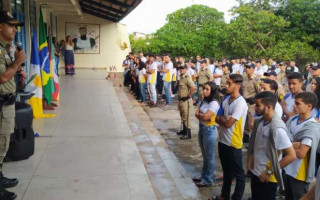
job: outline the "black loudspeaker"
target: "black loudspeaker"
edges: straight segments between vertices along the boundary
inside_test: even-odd
[[[10,141],[9,149],[4,160],[7,162],[23,160],[28,158],[32,155],[34,154],[35,141],[33,128],[32,124],[33,120],[33,112],[31,107],[29,104],[21,102],[16,102],[15,105],[16,112],[15,125],[14,133],[11,134]]]

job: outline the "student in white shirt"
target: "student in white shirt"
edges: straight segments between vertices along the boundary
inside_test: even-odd
[[[215,121],[220,125],[220,129],[218,147],[219,155],[223,171],[223,184],[220,197],[218,198],[226,199],[230,199],[231,185],[234,178],[236,179],[236,184],[232,199],[237,200],[241,200],[244,192],[245,186],[245,180],[244,171],[242,165],[242,158],[243,136],[248,107],[245,99],[241,96],[240,91],[243,81],[243,77],[239,74],[231,74],[227,81],[226,89],[226,93],[228,94],[222,102],[217,116]]]
[[[138,81],[140,85],[141,99],[141,104],[139,105],[144,106],[145,106],[146,100],[146,92],[147,84],[146,77],[147,79],[146,71],[146,67],[144,62],[141,62],[139,68],[138,67],[139,72],[138,77]]]
[[[291,117],[296,115],[293,110],[294,103],[295,101],[295,97],[298,93],[302,92],[303,79],[301,74],[297,72],[292,72],[288,77],[288,82],[290,93],[286,94],[284,98],[281,102],[281,104],[284,114],[283,119],[285,122]]]
[[[218,59],[217,64],[213,73],[214,81],[216,84],[216,85],[220,86],[221,82],[221,78],[223,74],[222,65],[222,60],[219,60]]]
[[[157,71],[158,67],[156,62],[153,60],[155,60],[154,55],[150,54],[149,57],[150,63],[147,71],[146,72],[148,75],[147,83],[148,85],[148,91],[150,95],[150,99],[151,101],[150,106],[152,107],[156,107],[157,99],[156,87],[157,75]]]
[[[278,85],[276,81],[275,80],[267,79],[262,79],[261,83],[260,81],[260,86],[259,91],[261,92],[265,91],[269,91],[275,94],[276,94],[276,93],[278,89]],[[275,107],[275,113],[277,113],[279,117],[282,117],[283,113],[282,107],[281,106],[277,100]]]
[[[263,59],[261,59],[261,68],[262,68],[264,73],[268,71],[268,64],[267,66],[266,61],[263,57]]]
[[[283,182],[280,170],[281,169],[287,166],[295,160],[296,156],[290,140],[288,136],[286,126],[279,116],[275,113],[274,109],[277,101],[276,95],[268,91],[258,93],[255,97],[255,111],[260,118],[255,119],[254,127],[251,138],[248,151],[247,170],[252,172],[251,181],[251,186],[252,200],[276,200],[276,193],[278,185],[283,189]],[[284,156],[279,160],[278,151],[284,151]]]
[[[215,163],[214,152],[216,140],[217,132],[217,125],[215,121],[215,118],[219,109],[218,95],[219,95],[218,87],[215,83],[211,82],[204,83],[204,100],[201,102],[199,107],[196,112],[195,116],[199,121],[199,127],[198,138],[199,144],[202,154],[203,160],[203,164],[201,177],[195,178],[193,180],[198,187],[204,187],[211,186],[213,182],[213,175]]]
[[[319,142],[320,136],[320,125],[311,115],[311,111],[317,104],[317,96],[312,92],[301,92],[295,96],[295,100],[294,111],[297,115],[289,119],[287,123],[287,127],[289,132],[289,136],[292,142],[295,151],[297,156],[296,160],[285,168],[285,195],[286,199],[298,200],[308,191],[310,183],[313,179],[316,170],[315,165],[316,154]]]
[[[263,78],[264,71],[261,67],[261,61],[257,60],[259,61],[256,61],[256,66],[255,73],[254,71],[255,77],[257,77],[259,79]]]
[[[171,95],[170,91],[172,78],[173,62],[172,64],[171,58],[169,54],[165,54],[167,55],[164,55],[164,62],[165,62],[164,66],[162,70],[163,74],[164,87],[165,91],[166,101],[165,108],[171,105]]]

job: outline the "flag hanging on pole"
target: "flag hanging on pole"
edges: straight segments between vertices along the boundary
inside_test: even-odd
[[[33,110],[33,117],[36,118],[50,117],[54,117],[57,115],[51,114],[43,114],[42,89],[42,83],[40,75],[40,61],[38,48],[37,41],[37,34],[35,29],[34,28],[32,39],[31,57],[30,64],[30,77],[34,75],[36,75],[35,79],[30,83],[30,86],[35,88],[33,92],[35,95],[29,99],[29,103],[31,106]]]
[[[41,71],[42,79],[43,91],[45,99],[46,100],[48,105],[50,105],[52,101],[52,93],[54,92],[53,88],[54,88],[53,82],[53,78],[50,72],[50,62],[48,46],[47,37],[45,26],[43,21],[43,17],[41,9],[40,10],[39,30],[39,49],[40,59]]]
[[[54,87],[55,89],[52,95],[52,99],[56,101],[60,100],[59,99],[59,82],[57,74],[56,67],[55,67],[57,63],[55,63],[55,59],[54,48],[55,48],[52,40],[52,36],[50,36],[50,69],[53,77]]]

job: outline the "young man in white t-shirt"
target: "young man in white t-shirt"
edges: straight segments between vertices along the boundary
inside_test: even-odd
[[[241,96],[240,91],[243,81],[243,77],[239,74],[231,74],[227,81],[226,89],[226,93],[228,94],[222,102],[217,116],[216,121],[220,126],[219,140],[218,147],[219,155],[223,171],[223,184],[221,194],[219,198],[226,199],[230,199],[231,185],[234,178],[236,179],[236,186],[233,194],[231,199],[237,200],[241,200],[242,198],[245,187],[245,178],[244,171],[242,165],[242,152],[243,142],[242,144],[244,128],[248,109],[245,99]]]
[[[223,74],[222,65],[222,60],[218,60],[214,71],[213,72],[214,81],[218,87],[219,85],[220,87],[221,82],[221,78]]]
[[[296,115],[294,112],[294,108],[293,108],[295,101],[295,96],[299,93],[303,91],[302,89],[303,83],[303,78],[301,74],[297,72],[293,72],[288,75],[288,82],[290,93],[286,94],[284,98],[281,102],[281,105],[283,109],[284,114],[283,119],[285,122],[291,117]]]
[[[257,77],[259,79],[263,78],[264,71],[261,66],[261,61],[259,60],[257,61],[256,62],[256,68],[254,73],[255,77]]]
[[[157,77],[157,71],[158,67],[156,62],[154,60],[154,55],[150,54],[149,57],[150,63],[148,68],[146,72],[148,75],[147,83],[148,89],[148,91],[150,95],[150,101],[151,99],[150,106],[152,107],[156,107],[157,99],[156,87]]]
[[[261,92],[265,91],[269,91],[275,94],[276,94],[278,89],[278,85],[276,81],[275,80],[267,79],[262,79],[260,83],[260,86],[259,91]],[[277,100],[275,107],[275,113],[277,113],[279,117],[282,117],[283,113],[282,107],[281,106]]]
[[[166,103],[164,107],[167,107],[171,105],[171,95],[170,91],[172,78],[173,62],[172,64],[170,56],[171,55],[168,54],[164,55],[164,64],[165,62],[163,69],[162,68],[163,76],[164,86],[166,99]]]
[[[297,156],[296,160],[285,168],[285,195],[286,199],[298,200],[308,191],[310,183],[313,180],[316,169],[315,168],[315,164],[316,154],[319,142],[320,136],[320,124],[311,116],[311,112],[313,108],[317,105],[318,100],[316,95],[312,92],[301,92],[295,96],[295,100],[294,111],[297,115],[289,119],[287,123],[287,126],[292,143]]]
[[[277,100],[276,95],[268,91],[258,93],[255,97],[255,111],[257,115],[261,117],[255,119],[254,127],[251,138],[248,151],[247,170],[252,173],[251,180],[251,186],[252,200],[276,200],[276,193],[278,185],[283,189],[283,183],[280,169],[283,168],[295,160],[296,156],[290,140],[287,134],[286,126],[279,116],[275,114],[275,110],[274,110]],[[279,162],[279,151],[283,151],[284,155]]]

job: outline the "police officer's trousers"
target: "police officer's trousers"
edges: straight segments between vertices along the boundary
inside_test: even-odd
[[[180,112],[180,116],[182,120],[184,126],[185,126],[189,129],[191,129],[191,116],[194,112],[193,103],[191,97],[189,100],[185,101],[179,101],[178,108]]]
[[[6,157],[6,152],[8,151],[10,140],[10,134],[14,132],[15,120],[15,106],[13,105],[8,105],[10,106],[3,105],[2,108],[0,119],[0,165],[1,166],[3,162],[5,155]],[[0,172],[1,171],[1,167],[0,168]]]

